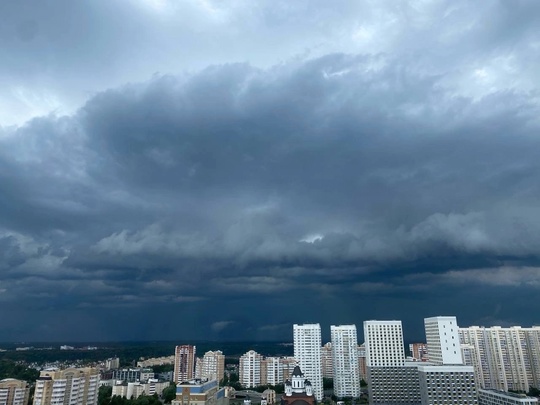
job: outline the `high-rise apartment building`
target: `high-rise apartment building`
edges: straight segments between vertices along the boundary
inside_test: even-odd
[[[438,365],[462,365],[463,363],[458,331],[458,327],[456,317],[450,316],[439,316],[424,319],[426,337],[427,351],[428,349],[430,363]]]
[[[205,353],[203,357],[202,362],[201,378],[207,380],[215,380],[221,381],[224,375],[225,357],[222,352],[218,350],[219,351],[209,351]]]
[[[365,381],[367,381],[367,373],[366,358],[366,354],[365,345],[363,344],[358,346],[357,351],[358,351],[359,369],[360,378],[364,380]]]
[[[53,369],[41,371],[35,385],[33,405],[96,405],[98,397],[99,371],[94,368],[69,368],[62,370]]]
[[[364,321],[364,328],[368,381],[370,396],[370,404],[391,405],[427,405],[446,404],[477,405],[477,398],[473,367],[460,364],[461,353],[459,339],[456,344],[457,323],[455,317],[437,317],[425,319],[428,354],[433,352],[435,361],[431,363],[419,362],[405,362],[401,321]]]
[[[321,356],[322,372],[323,378],[333,378],[333,373],[332,346],[331,342],[327,342],[321,349]]]
[[[348,397],[352,397],[356,398],[360,396],[360,381],[358,357],[358,345],[356,325],[343,325],[337,326],[331,325],[331,342],[334,388],[334,394],[339,398]]]
[[[321,360],[321,329],[319,324],[305,324],[303,325],[293,324],[294,350],[294,356],[297,360],[303,373],[310,382],[312,386],[314,396],[318,401],[322,400],[323,396],[322,365]]]
[[[284,382],[283,371],[284,373],[284,364],[281,357],[267,357],[263,359],[261,367],[261,385],[276,385]]]
[[[239,364],[239,381],[243,387],[248,388],[252,388],[261,385],[261,365],[263,358],[263,356],[253,350],[251,350],[246,353],[240,357]]]
[[[420,393],[418,371],[414,363],[405,364],[405,359],[402,326],[401,321],[373,321],[364,321],[364,340],[370,404],[396,404],[419,404],[421,400]]]
[[[192,380],[194,377],[196,360],[195,355],[196,351],[196,347],[191,345],[180,345],[175,347],[174,382],[177,384],[187,381]]]
[[[405,361],[402,325],[401,321],[381,321],[373,320],[371,321],[364,321],[364,342],[366,353],[366,363],[367,367],[375,367],[382,366],[386,367],[399,366],[403,366]]]
[[[27,405],[28,403],[29,391],[28,382],[11,378],[7,378],[0,381],[0,405]]]
[[[528,392],[531,387],[540,387],[540,327],[524,328],[517,326],[506,328],[498,326],[488,328],[476,326],[466,328],[460,328],[459,332],[461,343],[469,345],[471,354],[468,359],[475,370],[478,382],[481,388],[505,391],[511,390]]]

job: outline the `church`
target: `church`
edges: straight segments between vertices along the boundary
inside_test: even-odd
[[[313,394],[312,386],[309,380],[305,379],[304,375],[297,364],[294,369],[290,380],[285,381],[285,392],[281,399],[281,405],[316,405],[316,400]]]

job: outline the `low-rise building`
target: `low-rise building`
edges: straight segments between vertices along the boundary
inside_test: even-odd
[[[170,381],[160,381],[156,379],[149,379],[145,382],[119,382],[113,386],[112,396],[121,396],[130,399],[132,398],[135,399],[142,395],[148,395],[150,396],[156,394],[161,396],[164,389],[170,385]]]
[[[176,399],[172,401],[172,405],[228,405],[229,400],[225,393],[225,388],[219,388],[218,380],[207,381],[205,382],[199,379],[195,379],[177,385],[176,390]]]
[[[518,394],[507,392],[499,391],[491,389],[478,389],[478,404],[481,405],[538,405],[538,399],[533,397],[528,397],[523,394]]]

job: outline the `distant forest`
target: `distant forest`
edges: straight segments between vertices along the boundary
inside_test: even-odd
[[[10,360],[14,362],[24,362],[28,364],[36,363],[40,364],[58,361],[62,362],[80,360],[85,363],[99,362],[112,357],[119,357],[122,367],[134,366],[140,358],[147,358],[173,355],[175,346],[182,344],[192,344],[196,345],[197,356],[201,357],[208,350],[221,350],[226,357],[226,363],[237,363],[239,356],[252,349],[263,355],[272,356],[292,356],[294,347],[290,344],[275,342],[192,342],[179,341],[177,342],[134,342],[96,343],[42,343],[8,344],[0,344],[0,348],[8,350],[0,353],[0,360]],[[92,346],[99,348],[95,350],[84,350],[80,349],[68,350],[60,350],[59,346],[66,344],[75,347]],[[17,346],[34,346],[33,350],[15,351]],[[53,349],[42,349],[48,347],[53,347]]]

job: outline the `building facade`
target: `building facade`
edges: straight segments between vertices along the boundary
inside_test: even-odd
[[[209,351],[204,354],[202,361],[202,365],[201,378],[208,380],[216,380],[220,381],[223,379],[225,366],[225,357],[221,351],[217,350],[218,351]]]
[[[194,378],[196,357],[195,358],[196,351],[196,347],[192,345],[180,345],[175,347],[174,375],[174,382],[179,384],[185,381],[191,380]]]
[[[480,388],[507,391],[511,390],[528,392],[531,387],[540,387],[540,327],[524,328],[517,326],[506,328],[496,326],[488,328],[476,326],[459,329],[460,342],[468,346],[469,354],[467,359],[474,368]]]
[[[263,356],[253,350],[251,350],[246,353],[240,357],[239,364],[239,381],[242,386],[246,388],[252,388],[261,385],[261,367]]]
[[[322,370],[323,378],[333,378],[333,374],[332,345],[330,341],[321,347],[321,356]]]
[[[19,380],[11,378],[7,378],[0,381],[0,405],[27,405],[29,397],[29,387],[26,381]]]
[[[430,363],[440,365],[462,365],[463,363],[456,316],[438,316],[424,319],[426,338],[426,342]]]
[[[478,392],[479,405],[538,405],[538,398],[528,397],[523,394],[518,394],[494,390],[488,389],[479,389]]]
[[[99,375],[99,371],[94,368],[70,368],[63,370],[47,370],[41,371],[35,385],[33,405],[96,405],[98,397]]]
[[[217,380],[215,380],[204,382],[200,380],[191,380],[177,385],[176,399],[172,401],[172,405],[228,405],[228,399],[225,395],[225,388],[219,388],[219,384]]]
[[[338,398],[350,397],[357,398],[360,396],[360,380],[358,354],[358,343],[356,325],[343,325],[337,326],[331,325],[331,344],[333,371],[334,393]]]
[[[321,329],[319,324],[293,324],[294,356],[306,377],[311,383],[314,395],[318,401],[322,400],[323,396],[322,363],[321,362]]]

